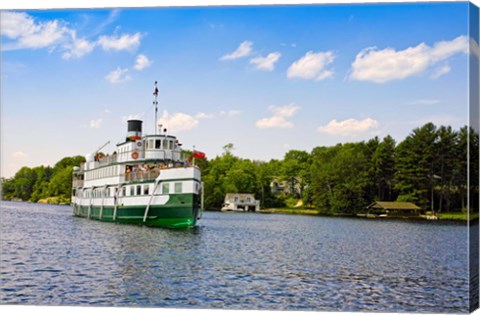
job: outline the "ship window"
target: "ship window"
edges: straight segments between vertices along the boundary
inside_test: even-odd
[[[134,186],[130,186],[130,196],[134,196],[135,189]]]
[[[173,140],[170,140],[169,143],[169,149],[172,150],[173,150],[173,144],[174,144]]]
[[[126,196],[126,187],[123,187],[122,190],[122,196]]]
[[[144,143],[145,149],[148,149],[149,148],[149,144],[147,140],[145,140]]]
[[[148,147],[151,149],[155,148],[154,147],[154,140],[153,139],[149,139],[148,142]]]
[[[136,195],[141,195],[142,193],[142,189],[141,185],[137,185],[136,188]]]
[[[144,185],[144,195],[148,195],[149,193],[149,185]]]
[[[168,140],[163,140],[163,149],[166,150],[168,149]]]
[[[169,194],[169,183],[165,183],[163,184],[162,185],[162,194]]]
[[[156,149],[160,149],[161,145],[161,140],[157,140],[159,139],[155,140],[155,147]]]
[[[175,193],[182,193],[182,183],[180,182],[176,183],[175,184]]]

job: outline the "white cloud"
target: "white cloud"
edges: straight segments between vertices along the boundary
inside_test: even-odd
[[[272,117],[264,118],[257,121],[256,124],[257,128],[263,129],[270,128],[293,128],[294,124],[287,119],[290,118],[301,108],[292,103],[288,105],[284,106],[271,106],[267,109],[274,115]]]
[[[270,71],[274,70],[275,64],[280,59],[281,55],[279,52],[274,52],[269,54],[265,57],[260,56],[252,59],[251,58],[250,63],[255,65],[257,69],[261,70]]]
[[[444,65],[434,70],[433,74],[431,76],[432,79],[436,79],[445,74],[449,73],[451,69],[452,68],[448,65]]]
[[[103,119],[101,118],[93,120],[90,121],[90,128],[92,128],[96,129],[100,128],[103,121]]]
[[[16,159],[23,159],[27,157],[28,155],[22,151],[17,151],[13,153],[13,157]]]
[[[95,46],[95,42],[90,42],[84,38],[77,39],[76,37],[76,33],[74,31],[72,37],[74,42],[66,44],[65,43],[64,47],[66,50],[62,56],[63,59],[68,60],[74,58],[80,58],[92,52]]]
[[[148,58],[146,55],[142,54],[139,55],[138,55],[135,62],[134,69],[141,71],[146,68],[150,66],[152,63],[152,61],[148,59]]]
[[[205,119],[212,118],[215,116],[212,114],[200,112],[194,115],[183,113],[178,112],[170,115],[168,111],[164,110],[162,115],[158,121],[158,124],[162,124],[162,128],[168,128],[166,129],[173,132],[186,131],[196,128],[200,122],[200,120]]]
[[[121,69],[119,66],[117,69],[111,72],[105,76],[105,79],[108,81],[113,84],[125,82],[130,80],[132,78],[127,74],[128,70],[129,69]]]
[[[25,49],[38,49],[45,48],[51,51],[58,49],[62,54],[62,58],[67,60],[80,58],[92,52],[97,45],[104,50],[112,50],[116,51],[127,50],[133,51],[137,49],[140,44],[142,36],[140,33],[107,36],[105,35],[99,37],[97,41],[90,41],[86,38],[82,37],[77,37],[77,31],[69,27],[66,22],[57,19],[51,20],[39,21],[27,13],[15,12],[1,12],[0,27],[0,34],[6,39],[2,44],[2,51]],[[138,55],[134,69],[141,70],[149,66],[152,63],[143,55]],[[116,13],[111,15],[116,17]]]
[[[159,124],[162,124],[164,128],[173,132],[184,131],[190,130],[197,127],[199,123],[199,119],[187,114],[183,113],[175,113],[172,115],[169,114],[168,111],[164,110],[162,115],[159,120]]]
[[[369,81],[377,83],[384,83],[393,80],[399,80],[410,76],[419,74],[440,62],[445,60],[458,53],[468,53],[468,40],[466,36],[460,36],[450,41],[443,41],[435,43],[432,48],[424,43],[399,51],[389,48],[379,50],[375,47],[366,48],[359,53],[352,64],[351,79],[361,81]]]
[[[0,13],[0,28],[1,34],[9,38],[14,39],[21,37],[27,34],[31,34],[38,31],[39,26],[36,25],[32,17],[25,13],[10,12],[6,11]]]
[[[221,57],[220,60],[231,60],[245,57],[251,54],[252,50],[252,47],[253,43],[249,41],[243,41],[239,46],[233,53],[227,54]]]
[[[97,44],[104,50],[114,50],[118,51],[125,50],[133,51],[137,49],[140,44],[141,39],[142,35],[138,32],[134,34],[124,34],[120,36],[116,35],[110,36],[106,36],[104,35],[99,37]]]
[[[265,118],[261,119],[256,122],[256,126],[261,129],[274,128],[293,128],[294,124],[286,119],[286,118],[278,116],[271,116],[273,117]]]
[[[364,133],[370,130],[377,128],[378,122],[371,118],[367,118],[363,120],[347,119],[342,121],[338,121],[335,119],[331,120],[327,125],[319,127],[317,131],[333,135],[353,136],[360,133]]]
[[[431,99],[420,99],[407,103],[409,105],[432,105],[440,103],[440,101],[439,100]]]
[[[277,106],[270,106],[268,110],[275,114],[273,115],[275,116],[288,118],[293,116],[299,109],[299,107],[294,105],[293,103],[289,105],[276,107]]]
[[[206,113],[201,112],[197,113],[194,117],[197,119],[206,119],[213,118],[215,115],[211,113]]]
[[[1,35],[9,39],[2,46],[2,50],[35,49],[47,48],[52,51],[58,48],[63,51],[62,58],[66,60],[74,58],[80,58],[94,50],[95,43],[91,42],[84,38],[77,38],[76,30],[67,27],[65,22],[58,20],[52,20],[36,22],[34,18],[26,13],[10,12],[1,12],[1,22],[0,29]]]
[[[319,52],[315,53],[311,51],[309,51],[301,58],[293,63],[289,68],[287,72],[287,77],[290,78],[313,79],[318,80],[322,80],[332,76],[334,74],[333,70],[326,68],[334,61],[335,57],[334,53],[330,51],[324,52]]]
[[[36,23],[33,17],[25,13],[11,12],[1,12],[0,25],[0,34],[10,39],[12,41],[7,41],[2,48],[4,50],[29,49],[37,49],[49,47],[53,47],[68,39],[69,29],[64,26],[62,22],[58,20],[54,20]]]

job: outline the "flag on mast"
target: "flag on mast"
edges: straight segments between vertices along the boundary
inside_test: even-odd
[[[157,81],[155,81],[155,89],[153,95],[155,95],[157,98],[158,95],[158,91],[159,93],[157,85]]]
[[[192,155],[194,159],[195,158],[200,159],[205,159],[206,157],[205,153],[203,152],[194,150]]]

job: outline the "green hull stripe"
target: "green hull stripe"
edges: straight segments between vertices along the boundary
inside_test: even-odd
[[[187,194],[171,195],[169,201],[164,205],[152,205],[149,209],[146,222],[142,222],[145,213],[146,205],[128,206],[117,205],[116,220],[113,220],[114,212],[114,207],[110,206],[104,206],[103,209],[99,206],[92,206],[90,209],[90,218],[107,222],[115,222],[136,224],[140,224],[150,226],[177,227],[189,227],[195,225],[197,216],[199,212],[199,199],[197,195]],[[74,215],[81,217],[89,217],[89,206],[84,206],[74,205]]]
[[[117,207],[117,213],[116,220],[113,220],[113,215],[114,209],[111,207],[104,207],[100,218],[101,207],[92,207],[90,211],[90,218],[106,222],[114,222],[145,225],[149,226],[170,227],[190,227],[195,225],[199,210],[198,208],[186,207],[181,208],[153,207],[149,209],[147,220],[143,223],[143,218],[146,206],[136,206],[134,207]],[[77,206],[74,210],[74,215],[80,217],[88,217],[89,208],[86,206]]]

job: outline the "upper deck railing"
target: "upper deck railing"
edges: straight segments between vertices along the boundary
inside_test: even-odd
[[[130,163],[134,164],[137,163],[141,163],[145,160],[153,160],[150,158],[140,158],[136,160],[126,160],[125,157],[130,157],[134,150],[130,151],[124,152],[101,157],[102,158],[95,159],[95,163],[94,167],[89,169],[95,169],[101,167],[106,166],[120,162],[123,163]],[[167,152],[164,150],[157,150],[156,153],[159,153],[154,160],[171,161],[173,157],[172,152],[178,152],[176,151]],[[180,150],[180,159],[174,162],[184,162],[188,160],[189,154],[188,154]],[[85,171],[85,163],[81,163],[80,167],[80,171]]]

